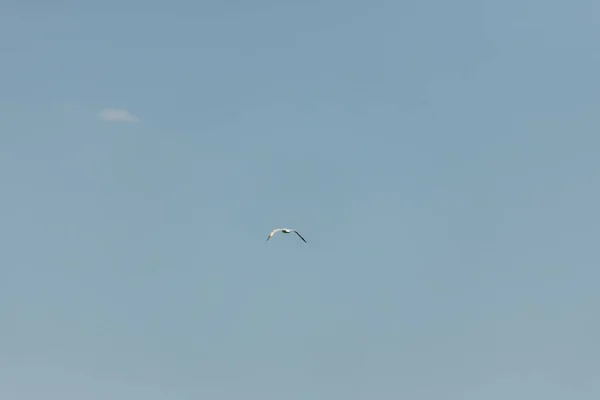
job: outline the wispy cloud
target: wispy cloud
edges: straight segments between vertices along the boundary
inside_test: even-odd
[[[124,109],[120,109],[106,108],[101,111],[98,115],[102,120],[112,122],[125,122],[129,123],[136,122],[140,122],[139,118],[128,111]]]

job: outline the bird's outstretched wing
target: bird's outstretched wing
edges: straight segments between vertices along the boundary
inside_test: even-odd
[[[307,243],[305,239],[295,230],[293,231],[306,243]]]
[[[278,228],[273,230],[272,230],[268,236],[266,240],[267,241],[277,232],[281,230],[282,230],[282,228]]]

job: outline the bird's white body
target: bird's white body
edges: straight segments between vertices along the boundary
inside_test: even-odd
[[[285,228],[277,228],[273,230],[272,230],[268,236],[266,240],[268,241],[270,238],[278,232],[280,231],[287,234],[292,232],[297,234],[300,238],[301,239],[306,243],[306,241],[295,229]]]

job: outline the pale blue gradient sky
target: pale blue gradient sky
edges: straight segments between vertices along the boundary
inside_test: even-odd
[[[6,2],[0,20],[0,243],[0,398],[14,400],[244,399],[493,400],[600,399],[600,247],[600,3],[591,0],[419,1],[168,1],[107,1],[85,5],[81,2]],[[97,116],[103,108],[124,108],[140,119],[139,123],[106,122]],[[265,243],[268,232],[277,226],[297,227],[309,243],[282,234]]]

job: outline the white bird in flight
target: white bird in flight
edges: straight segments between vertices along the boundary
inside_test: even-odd
[[[284,228],[278,228],[271,231],[266,240],[268,241],[273,235],[279,231],[280,231],[283,233],[289,233],[293,232],[297,234],[305,243],[307,243],[305,239],[294,229]]]

